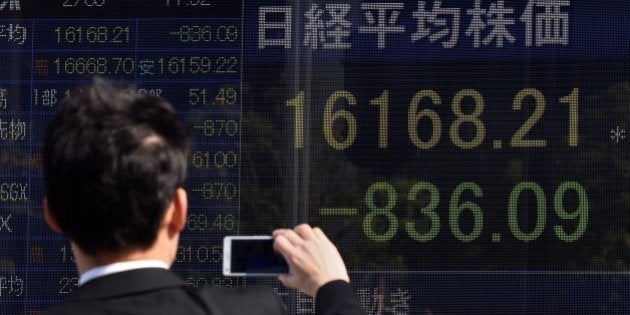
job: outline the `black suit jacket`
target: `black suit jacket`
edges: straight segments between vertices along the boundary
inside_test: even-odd
[[[46,313],[52,315],[64,314],[73,315],[111,314],[122,315],[128,314],[175,315],[184,315],[211,314],[218,315],[239,314],[248,315],[285,314],[284,304],[272,288],[261,286],[252,286],[241,288],[204,287],[197,289],[189,287],[171,271],[158,268],[146,268],[117,273],[92,280],[83,285],[63,303]],[[335,281],[320,288],[316,302],[316,314],[365,314],[358,302],[351,287],[343,281]]]

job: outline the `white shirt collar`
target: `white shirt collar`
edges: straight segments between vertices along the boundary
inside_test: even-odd
[[[95,267],[88,270],[82,274],[79,280],[79,285],[82,285],[91,280],[108,275],[125,271],[146,268],[157,268],[170,269],[167,263],[163,261],[159,260],[136,260],[134,261],[118,262],[116,263],[100,266]]]

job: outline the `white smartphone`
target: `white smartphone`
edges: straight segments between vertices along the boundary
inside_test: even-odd
[[[283,273],[288,273],[288,265],[282,256],[273,250],[273,240],[272,236],[226,236],[223,240],[223,276],[250,276],[257,277],[276,276]]]

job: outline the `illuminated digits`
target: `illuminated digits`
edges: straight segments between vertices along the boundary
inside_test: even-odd
[[[439,95],[434,90],[421,90],[415,94],[410,103],[408,114],[408,134],[413,144],[420,149],[429,149],[435,146],[439,141],[441,137],[442,131],[441,119],[437,113],[430,109],[424,109],[418,112],[418,107],[421,100],[428,97],[434,105],[440,105],[442,101]],[[431,137],[427,141],[423,141],[418,134],[418,125],[421,119],[426,117],[431,121],[432,127]]]
[[[191,41],[191,35],[190,33],[191,31],[189,26],[181,26],[179,29],[179,35],[180,41],[185,42]]]
[[[199,26],[195,25],[190,27],[190,41],[193,42],[197,42],[201,41],[202,37],[201,30]]]
[[[531,182],[521,182],[514,187],[510,193],[508,207],[508,221],[510,229],[515,238],[522,241],[527,242],[537,239],[542,233],[545,227],[546,221],[546,199],[544,191],[537,183]],[[536,210],[537,212],[535,225],[531,232],[528,233],[522,230],[518,219],[518,200],[525,189],[533,192],[537,203]]]
[[[332,148],[338,150],[343,150],[351,146],[356,138],[357,130],[357,124],[355,118],[349,111],[342,109],[333,112],[334,106],[339,99],[345,99],[349,106],[355,106],[357,103],[356,98],[349,91],[335,91],[328,99],[325,106],[324,115],[324,121],[323,126],[325,139]],[[338,120],[345,121],[345,127],[347,131],[344,139],[340,141],[335,137],[341,132],[335,132],[334,123]]]
[[[419,192],[424,191],[429,192],[429,200],[426,205],[420,209],[420,213],[426,216],[430,220],[428,231],[424,233],[420,233],[416,227],[416,224],[410,220],[405,223],[405,228],[409,236],[413,239],[419,242],[425,242],[430,241],[438,235],[441,225],[439,216],[435,211],[439,203],[440,195],[439,197],[439,192],[436,186],[427,182],[419,182],[412,187],[408,193],[408,200],[412,202],[417,201]],[[422,229],[427,231],[427,228]],[[426,224],[422,224],[423,227]]]
[[[192,105],[206,105],[206,89],[194,88],[190,88],[189,91],[189,104]]]
[[[285,106],[291,107],[295,107],[294,124],[294,146],[297,150],[303,148],[304,144],[304,92],[300,91],[296,98],[287,101]]]
[[[63,7],[73,7],[78,5],[79,4],[79,0],[64,0],[63,5]]]
[[[233,42],[237,40],[238,38],[238,28],[235,26],[231,25],[227,26],[226,25],[222,25],[217,28],[217,37],[220,42]]]
[[[130,42],[130,26],[115,26],[111,27],[103,26],[90,26],[85,28],[80,26],[68,26],[66,27],[56,27],[54,30],[56,34],[57,43],[72,44],[90,43],[91,44],[121,44]]]
[[[202,73],[206,73],[210,70],[208,66],[207,70],[202,67],[203,63],[201,57],[190,57],[189,63],[190,69],[190,73],[193,74]]]
[[[212,218],[208,219],[207,215],[203,214],[190,214],[187,219],[186,226],[189,231],[198,231],[202,232],[209,231],[230,231],[234,229],[236,224],[234,216],[231,214],[218,214],[213,220]]]
[[[59,294],[72,294],[79,286],[78,282],[80,278],[76,277],[62,277],[59,281]]]
[[[56,27],[55,31],[57,35],[57,43],[61,43],[65,41],[67,43],[71,43],[80,42],[82,37],[81,35],[82,33],[82,28],[80,27],[77,28],[73,27],[68,27],[64,29],[63,28],[63,33],[61,27]]]
[[[86,36],[88,42],[93,43],[106,43],[108,40],[108,29],[105,27],[90,27],[87,29]]]
[[[569,122],[568,145],[571,146],[578,146],[579,132],[578,128],[579,118],[579,88],[574,88],[570,94],[561,98],[559,102],[568,104],[570,108],[569,111]]]
[[[388,148],[388,121],[389,91],[385,90],[379,97],[370,101],[370,105],[379,106],[379,132],[378,130],[379,138],[379,148]]]
[[[75,74],[79,75],[90,74],[106,74],[108,70],[107,67],[107,58],[67,58],[63,60],[56,58],[54,62],[56,66],[56,70],[57,74],[66,74],[71,75]]]
[[[238,189],[234,183],[228,182],[208,182],[204,184],[202,189],[198,189],[192,190],[201,192],[204,199],[209,200],[231,200],[235,198],[238,193]]]
[[[185,73],[185,58],[184,58],[173,57],[168,60],[168,71],[172,74],[180,74],[180,70],[181,68],[181,73]]]
[[[235,105],[238,99],[238,95],[237,90],[231,87],[225,87],[220,89],[218,93],[213,102],[213,105],[221,105],[219,106],[228,105]]]
[[[75,258],[73,252],[67,247],[69,246],[62,246],[60,249],[60,251],[62,255],[62,262],[70,262],[74,263],[75,262]]]
[[[187,245],[178,246],[175,259],[176,262],[195,263],[217,263],[222,261],[222,245],[213,245],[209,246],[203,245],[193,246]]]
[[[523,103],[526,98],[533,98],[535,102],[535,108],[532,114],[523,124],[512,137],[511,142],[511,147],[527,148],[542,147],[546,147],[547,141],[543,139],[533,140],[525,138],[527,134],[534,126],[543,115],[545,110],[545,97],[539,90],[531,88],[527,88],[520,91],[515,97],[513,103],[513,110],[521,110]]]
[[[63,4],[61,5],[64,7],[74,7],[78,6],[82,4],[86,6],[87,7],[101,7],[105,5],[106,1],[104,0],[82,0],[84,1],[76,0],[64,0]]]
[[[135,60],[132,58],[113,57],[112,59],[116,65],[115,70],[115,74],[130,74],[134,73],[135,67]]]
[[[456,94],[452,102],[452,109],[457,118],[450,127],[450,136],[453,143],[456,146],[463,149],[471,149],[480,145],[486,137],[486,131],[484,123],[478,117],[483,113],[485,105],[484,98],[478,91],[471,89],[463,89]],[[475,135],[469,142],[462,139],[460,132],[461,125],[465,123],[470,123],[474,125],[475,129]],[[469,114],[465,114],[462,109],[462,101],[466,98],[472,98],[476,107],[473,112]]]
[[[216,66],[214,72],[214,73],[219,74],[233,74],[237,73],[238,68],[236,67],[238,63],[238,58],[236,57],[218,57],[215,62]]]
[[[471,201],[467,201],[460,204],[460,197],[463,192],[468,190],[472,191],[474,197],[479,198],[483,197],[483,191],[476,183],[470,182],[463,182],[456,187],[451,196],[449,210],[449,225],[454,237],[464,242],[469,242],[478,238],[482,232],[483,226],[483,211],[478,205]],[[465,234],[460,227],[460,217],[465,210],[469,210],[473,217],[473,225],[470,233]]]
[[[187,229],[191,231],[202,231],[207,229],[208,223],[206,215],[201,214],[201,215],[190,214],[187,218],[186,223]]]
[[[234,216],[230,214],[223,215],[223,217],[220,213],[215,219],[213,222],[212,226],[212,230],[215,231],[230,231],[234,229],[235,225],[235,223]]]
[[[363,220],[363,229],[366,236],[370,239],[376,242],[385,242],[391,240],[395,235],[398,228],[398,220],[395,214],[391,211],[397,203],[397,195],[394,187],[390,184],[386,182],[378,182],[371,185],[368,189],[365,197],[365,201],[370,211]],[[375,231],[374,227],[376,218],[383,216],[387,219],[387,229],[382,233]],[[376,205],[375,194],[380,191],[386,193],[386,202],[384,206],[380,207]]]
[[[578,222],[574,232],[569,235],[561,225],[554,226],[554,231],[559,239],[565,242],[572,242],[580,238],[586,230],[589,218],[589,201],[585,190],[579,183],[572,181],[564,182],[559,186],[554,195],[554,206],[556,213],[560,219],[567,220],[573,220],[578,219]],[[576,210],[569,214],[564,207],[565,193],[570,190],[576,191],[578,198],[578,204]]]
[[[236,152],[232,151],[217,151],[214,155],[214,166],[217,168],[232,168],[238,165],[238,155]]]
[[[206,151],[197,151],[192,154],[192,163],[193,167],[198,168],[208,168],[209,166],[209,160],[210,152]]]

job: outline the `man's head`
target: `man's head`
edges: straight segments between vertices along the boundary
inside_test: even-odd
[[[95,255],[101,252],[112,252],[147,249],[154,243],[165,213],[177,189],[183,186],[186,170],[188,136],[170,104],[162,98],[135,93],[134,90],[97,78],[92,85],[77,89],[61,102],[58,113],[46,130],[43,149],[45,184],[48,209],[62,233],[71,239],[86,254]]]

